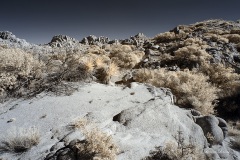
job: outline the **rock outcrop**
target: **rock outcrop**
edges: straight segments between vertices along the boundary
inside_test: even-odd
[[[0,43],[1,45],[5,45],[9,47],[18,48],[30,48],[34,46],[34,45],[27,42],[25,41],[27,40],[17,38],[12,32],[6,31],[1,31],[0,34]]]
[[[121,40],[120,43],[126,45],[134,45],[138,47],[138,48],[142,48],[144,44],[149,42],[149,38],[148,38],[142,33],[138,33],[137,35],[133,36],[132,35],[129,39]]]
[[[3,135],[7,134],[6,130],[12,127],[25,127],[31,125],[37,126],[41,134],[40,143],[24,154],[19,155],[3,154],[1,158],[19,159],[35,159],[58,160],[66,159],[73,160],[78,159],[81,155],[76,147],[84,143],[84,136],[82,130],[74,129],[69,129],[69,124],[73,123],[75,118],[82,118],[92,122],[104,132],[112,136],[115,143],[120,149],[117,155],[117,159],[121,160],[130,159],[141,159],[147,156],[157,146],[163,146],[169,142],[174,146],[183,145],[182,147],[191,145],[196,147],[200,150],[204,150],[205,153],[214,160],[220,157],[226,157],[230,159],[236,154],[224,142],[226,126],[224,121],[213,116],[201,116],[197,111],[185,110],[173,105],[172,96],[167,88],[157,88],[147,85],[136,83],[132,83],[130,88],[126,88],[106,86],[99,84],[94,84],[82,86],[79,91],[70,96],[55,97],[42,94],[40,97],[34,99],[20,101],[20,100],[5,103],[1,104],[0,123],[1,127],[0,130]],[[207,136],[206,132],[210,132],[217,138],[210,142]],[[6,123],[10,118],[15,118],[15,122]],[[228,152],[218,152],[223,149]],[[13,106],[17,106],[13,109],[9,109]],[[228,149],[232,151],[230,155]],[[43,114],[45,118],[41,118]],[[207,126],[204,124],[212,124]]]
[[[94,36],[95,35],[91,35],[82,39],[81,43],[87,45],[96,45],[100,46],[104,44],[108,44],[110,41],[111,40],[107,37],[102,36],[98,37]]]

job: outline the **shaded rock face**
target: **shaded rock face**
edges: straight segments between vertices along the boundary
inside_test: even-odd
[[[203,130],[206,137],[208,136],[208,135],[213,137],[213,140],[210,140],[210,144],[212,145],[217,144],[222,144],[223,140],[227,137],[228,133],[228,131],[227,122],[221,118],[213,116],[199,116],[201,117],[196,117],[196,122]]]
[[[205,147],[204,152],[208,158],[212,160],[223,159],[231,159],[235,156],[230,154],[231,150],[227,149],[229,148],[226,144],[226,142],[225,142],[228,137],[228,129],[226,121],[221,118],[213,116],[214,115],[208,116],[200,116],[202,115],[198,112],[194,110],[191,110],[191,113],[196,123],[197,124],[202,128],[204,135],[206,138],[208,142],[208,144],[206,148]]]

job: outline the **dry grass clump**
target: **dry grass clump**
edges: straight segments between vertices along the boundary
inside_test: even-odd
[[[208,77],[200,73],[198,73],[194,71],[179,71],[175,72],[171,71],[168,71],[164,69],[152,70],[144,69],[140,69],[135,71],[133,75],[133,79],[138,82],[146,82],[158,87],[166,87],[171,89],[173,93],[177,98],[177,103],[181,106],[189,108],[193,108],[200,111],[204,114],[210,114],[214,112],[214,107],[212,103],[217,97],[217,93],[218,89],[208,82]]]
[[[240,43],[240,35],[238,34],[228,34],[223,36],[228,39],[229,39],[229,42],[233,43],[237,43],[235,44]]]
[[[76,148],[78,149],[78,153],[80,158],[87,159],[112,160],[116,159],[117,151],[118,153],[118,148],[115,144],[111,136],[106,133],[103,132],[99,129],[92,123],[85,119],[81,118],[73,123],[75,127],[73,128],[78,129],[80,129],[83,133],[85,137],[86,140],[81,143],[77,144]]]
[[[32,147],[38,144],[40,140],[40,137],[38,129],[34,127],[32,127],[27,129],[25,128],[20,128],[9,131],[8,135],[2,138],[0,146],[0,152],[12,152],[17,153],[24,152],[28,150]]]
[[[150,156],[147,157],[142,160],[189,160],[187,159],[196,160],[205,160],[206,158],[206,157],[202,150],[198,149],[197,147],[191,146],[189,145],[188,147],[184,148],[178,147],[175,143],[171,142],[167,142],[165,146],[163,147],[156,147],[156,150],[150,152]]]
[[[97,77],[101,82],[105,84],[109,84],[110,81],[113,76],[117,76],[119,73],[119,68],[117,64],[113,62],[110,62],[109,65],[105,66],[106,67],[100,68],[97,72]]]
[[[211,56],[203,49],[199,48],[198,46],[192,45],[190,46],[186,46],[178,49],[178,50],[174,52],[175,54],[174,59],[180,61],[184,63],[195,64],[199,64],[199,65],[206,61],[210,60]]]
[[[90,54],[103,55],[107,53],[105,49],[100,48],[100,47],[95,45],[91,45],[90,48],[84,53]]]
[[[119,67],[124,68],[132,69],[134,67],[140,62],[145,54],[143,51],[136,51],[138,50],[133,51],[131,46],[125,45],[120,45],[117,47],[115,46],[110,53],[110,56],[111,60],[115,62]]]

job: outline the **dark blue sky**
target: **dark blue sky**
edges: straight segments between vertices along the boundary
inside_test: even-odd
[[[50,41],[53,35],[64,34],[80,40],[84,37],[90,35],[103,36],[120,39],[126,38],[139,32],[142,32],[149,37],[152,37],[161,32],[167,31],[180,24],[189,24],[208,19],[215,19],[236,20],[240,19],[240,0],[228,0],[223,1],[211,0],[63,0],[5,0],[1,1],[0,18],[0,31],[12,31],[18,38],[23,38],[32,43],[46,43]]]

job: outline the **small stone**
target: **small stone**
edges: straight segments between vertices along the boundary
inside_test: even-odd
[[[16,121],[16,119],[15,118],[11,118],[11,119],[6,122],[9,123]]]

